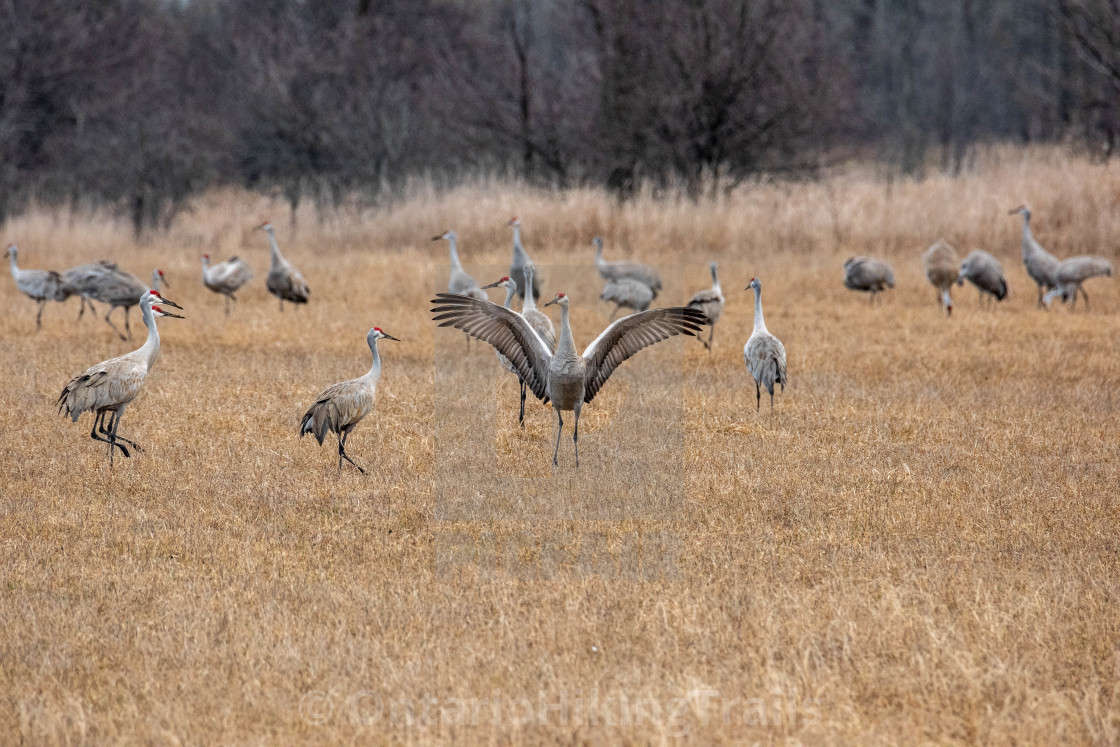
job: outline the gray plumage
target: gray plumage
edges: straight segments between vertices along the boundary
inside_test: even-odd
[[[202,257],[202,277],[205,287],[225,297],[226,316],[230,314],[230,302],[238,300],[234,294],[252,278],[253,274],[247,263],[235,256],[214,265],[210,265],[210,255],[205,253]]]
[[[695,335],[707,320],[700,311],[683,307],[655,309],[625,317],[610,324],[580,355],[576,352],[569,319],[569,300],[565,293],[558,293],[547,305],[560,304],[562,314],[560,334],[555,353],[551,353],[538,335],[520,315],[490,302],[448,294],[439,294],[432,300],[434,319],[442,327],[454,327],[490,344],[511,362],[534,395],[544,402],[551,402],[558,416],[558,431],[553,463],[557,464],[558,447],[563,424],[562,412],[567,410],[575,412],[573,439],[578,467],[578,423],[582,406],[590,402],[620,364],[645,347],[679,334]]]
[[[960,260],[959,256],[955,248],[943,239],[939,239],[922,254],[922,262],[924,271],[927,278],[937,291],[938,302],[945,309],[947,314],[951,315],[953,306],[951,296],[951,287],[958,280]]]
[[[521,223],[518,217],[513,217],[508,224],[513,230],[513,242],[512,255],[509,276],[517,285],[517,293],[523,300],[526,296],[525,289],[526,285],[525,274],[525,268],[534,264],[523,246],[521,238]],[[531,282],[533,300],[537,300],[540,296],[540,276],[535,276]]]
[[[992,255],[982,250],[973,250],[962,263],[959,272],[958,285],[962,285],[966,279],[977,287],[981,297],[986,293],[998,301],[1002,301],[1008,295],[1008,288],[1001,263]]]
[[[516,375],[519,383],[520,395],[519,424],[524,426],[524,420],[526,392],[526,385],[517,369],[502,353],[495,349],[495,354],[500,364],[508,371]],[[485,287],[485,289],[497,287],[505,288],[506,292],[503,308],[513,311],[511,307],[513,298],[517,295],[517,285],[509,276],[504,276],[500,280]],[[524,301],[531,303],[533,298],[529,294]],[[524,307],[521,316],[525,318]],[[543,335],[540,337],[548,344]],[[540,333],[534,326],[534,331]]]
[[[786,353],[783,345],[765,326],[761,302],[761,283],[755,277],[747,288],[755,291],[755,305],[754,328],[743,350],[744,362],[756,384],[756,410],[760,408],[761,388],[765,387],[770,395],[771,409],[773,409],[774,384],[779,384],[783,392],[787,380]]]
[[[46,302],[50,301],[63,302],[70,296],[71,292],[58,272],[42,270],[25,270],[18,267],[18,247],[13,243],[5,252],[9,260],[11,273],[17,288],[31,299],[37,302],[38,308],[36,319],[37,330],[41,329],[41,318]]]
[[[122,444],[128,444],[137,450],[141,450],[137,444],[116,434],[120,420],[128,405],[136,398],[147,375],[151,370],[160,350],[160,341],[155,321],[159,316],[182,317],[164,310],[158,304],[179,308],[177,304],[162,297],[156,290],[146,290],[137,298],[145,324],[148,328],[148,337],[143,346],[132,352],[97,364],[71,380],[62,391],[57,402],[59,411],[76,422],[82,413],[88,411],[96,415],[90,438],[108,443],[110,460],[112,465],[114,448],[120,449],[124,457],[130,457],[129,450]],[[109,424],[104,423],[105,414],[110,414]]]
[[[703,312],[708,319],[710,328],[709,340],[705,343],[702,338],[698,338],[710,352],[712,348],[712,342],[714,335],[714,326],[721,316],[724,306],[724,299],[718,278],[717,271],[717,262],[710,262],[710,270],[712,281],[712,287],[698,292],[692,296],[687,306]]]
[[[894,287],[895,281],[893,270],[886,262],[864,256],[847,259],[844,264],[844,286],[852,290],[869,293],[872,301],[879,292]]]
[[[457,248],[458,234],[453,230],[448,230],[438,236],[433,237],[432,241],[447,240],[449,245],[449,254],[451,266],[448,285],[448,291],[454,294],[463,295],[483,300],[488,300],[486,293],[480,288],[478,282],[462,268]]]
[[[1021,214],[1023,219],[1021,246],[1022,258],[1028,274],[1036,283],[1038,287],[1038,307],[1044,306],[1043,297],[1044,291],[1049,291],[1057,286],[1056,274],[1058,260],[1044,249],[1034,238],[1030,228],[1031,211],[1023,204],[1008,213],[1012,215]]]
[[[63,281],[72,292],[80,295],[86,300],[97,300],[109,306],[104,319],[109,326],[122,340],[131,338],[129,314],[131,308],[149,288],[141,279],[121,269],[113,262],[103,260],[98,262],[72,268],[62,273]],[[121,333],[110,318],[113,308],[123,307],[127,336]],[[79,320],[84,313],[84,303],[79,315]],[[91,311],[94,306],[90,303]]]
[[[625,278],[629,278],[645,284],[652,292],[652,297],[656,298],[658,294],[663,288],[662,282],[656,269],[648,265],[630,261],[618,261],[610,262],[603,260],[603,239],[597,236],[591,240],[596,250],[596,266],[601,276],[608,281],[617,281]]]
[[[363,376],[336,384],[321,392],[302,418],[299,428],[299,435],[312,434],[321,446],[328,432],[338,434],[339,471],[344,459],[364,474],[364,469],[355,463],[346,453],[344,447],[349,435],[360,421],[371,412],[375,401],[376,389],[381,373],[381,363],[377,346],[377,339],[399,340],[374,326],[367,334],[366,339],[372,354],[371,369]]]
[[[1113,264],[1108,260],[1100,257],[1086,256],[1078,256],[1059,261],[1055,271],[1056,287],[1045,295],[1044,301],[1047,305],[1057,296],[1070,303],[1071,307],[1075,305],[1077,296],[1080,291],[1087,311],[1089,307],[1089,298],[1081,284],[1092,277],[1112,277],[1114,270]]]
[[[555,350],[557,340],[552,320],[537,308],[535,300],[532,296],[525,296],[523,300],[521,314],[545,343],[550,351]],[[525,284],[536,288],[535,266],[530,263],[524,266],[524,278]]]
[[[283,312],[283,302],[287,301],[294,304],[304,304],[308,302],[310,294],[309,286],[299,270],[281,255],[275,236],[273,226],[269,223],[264,223],[259,228],[267,234],[270,245],[271,255],[271,264],[266,280],[267,291],[279,299],[279,307]]]
[[[627,308],[637,312],[644,311],[648,309],[654,297],[654,292],[645,284],[632,278],[621,278],[606,283],[600,296],[600,300],[616,304],[610,318],[612,321],[621,308]]]
[[[163,286],[170,287],[162,270],[160,269],[153,269],[152,274],[150,289],[159,291]]]

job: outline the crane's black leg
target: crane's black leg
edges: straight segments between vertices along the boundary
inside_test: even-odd
[[[578,450],[578,426],[581,407],[578,403],[574,411],[575,416],[573,438],[573,442],[575,453],[575,459],[576,469],[579,465]]]
[[[125,457],[129,457],[129,452],[123,445],[115,442],[112,438],[111,430],[103,424],[105,411],[101,411],[95,418],[94,424],[90,436],[94,439],[109,444],[110,459],[112,464],[113,446],[120,448]],[[101,433],[106,434],[107,437],[98,436],[99,426]]]
[[[128,439],[118,435],[114,436],[115,441],[120,442],[122,441],[132,446],[135,451],[139,452],[143,452],[143,448],[138,444]],[[101,433],[109,435],[110,431],[102,423]]]
[[[772,386],[769,389],[770,401],[771,407],[771,411],[773,411],[774,401],[774,394]]]
[[[563,426],[561,411],[557,408],[558,422],[558,429],[556,443],[554,450],[554,461],[553,459],[554,466],[558,466],[557,456],[558,454],[558,448]]]
[[[756,380],[756,411],[760,410],[761,391],[759,383]]]
[[[110,305],[108,310],[104,318],[107,323],[116,334],[123,340],[128,340],[120,331],[110,319],[110,315],[112,311],[115,307]]]
[[[519,375],[520,391],[520,407],[519,424],[524,428],[525,405],[526,395],[526,385],[523,379]]]
[[[225,313],[227,317],[230,316],[231,308],[230,304],[231,296],[226,295],[225,300]]]
[[[1080,292],[1084,299],[1085,309],[1087,313],[1089,310],[1089,298],[1087,294],[1082,287],[1079,286]],[[1076,291],[1075,296],[1076,298]]]
[[[130,312],[130,306],[125,306],[124,310],[125,328],[128,339],[131,339],[130,320],[129,322]]]
[[[339,469],[341,472],[342,460],[344,459],[358,469],[360,473],[364,475],[365,473],[364,469],[355,463],[344,451],[344,445],[349,434],[349,430],[345,434],[341,434],[339,440],[339,453],[340,457],[339,464]]]
[[[36,320],[37,322],[37,331],[41,330],[41,318],[46,301],[44,300],[38,301],[38,311]]]
[[[710,330],[709,339],[707,344],[707,348],[710,354],[712,348],[714,336],[714,324],[710,324]]]

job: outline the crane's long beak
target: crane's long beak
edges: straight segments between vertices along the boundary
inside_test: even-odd
[[[387,339],[397,341],[401,341],[400,339],[386,333],[382,332],[383,338],[383,339]]]
[[[431,241],[438,241],[444,239],[444,235],[439,235],[432,237]]]
[[[176,318],[184,319],[186,317],[169,312],[168,312],[161,308],[159,308],[159,312],[161,316]]]
[[[544,307],[547,307],[557,303],[559,301],[558,300],[554,298],[554,299],[544,304]]]
[[[486,286],[483,286],[482,289],[488,289],[495,288],[499,286],[500,286],[503,281],[500,280],[490,284]]]
[[[184,308],[172,301],[161,296],[159,296],[159,304],[173,307],[181,310]]]

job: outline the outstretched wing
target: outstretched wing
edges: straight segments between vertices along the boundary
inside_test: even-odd
[[[434,305],[431,310],[440,327],[453,327],[489,344],[508,359],[537,398],[547,402],[548,368],[552,355],[546,345],[522,316],[489,301],[455,294],[440,293],[430,302]]]
[[[613,372],[621,363],[644,348],[673,336],[682,334],[696,336],[702,326],[708,323],[708,318],[702,311],[683,307],[672,307],[648,310],[619,319],[606,328],[584,351],[583,356],[586,363],[585,402],[590,402]]]

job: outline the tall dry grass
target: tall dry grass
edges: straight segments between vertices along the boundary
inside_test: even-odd
[[[0,297],[6,423],[0,445],[4,492],[0,502],[0,731],[13,743],[270,741],[658,742],[682,735],[717,742],[1120,742],[1118,478],[1120,294],[1113,279],[1091,282],[1092,312],[1040,311],[1018,256],[1020,222],[1005,212],[1024,200],[1035,210],[1035,236],[1057,256],[1091,252],[1118,259],[1120,171],[1048,150],[991,150],[962,177],[889,182],[858,166],[819,183],[757,183],[708,203],[643,196],[624,205],[593,189],[554,194],[487,180],[443,194],[422,185],[389,209],[300,214],[293,234],[278,203],[232,191],[207,194],[167,234],[138,245],[111,216],[36,211],[4,226],[26,266],[58,268],[109,256],[144,278],[159,265],[189,318],[161,323],[164,352],[120,429],[147,449],[113,468],[86,429],[55,415],[53,403],[65,381],[92,363],[131,349],[96,319],[75,323],[77,303],[47,308],[43,332],[34,334],[34,305],[9,284]],[[446,246],[428,237],[454,226],[476,278],[494,280],[508,263],[510,215],[518,214],[547,289],[574,295],[577,345],[585,345],[606,321],[588,239],[603,233],[609,257],[636,256],[662,265],[668,305],[707,285],[707,261],[718,258],[728,303],[711,356],[692,340],[672,340],[627,362],[583,415],[580,470],[575,470],[567,431],[553,470],[554,414],[534,404],[523,432],[516,427],[516,383],[480,344],[466,354],[461,333],[434,329],[426,301],[445,284]],[[404,341],[381,343],[384,370],[374,414],[351,436],[348,452],[371,473],[338,472],[334,448],[295,437],[299,416],[324,386],[367,370],[363,335],[375,323]],[[990,312],[963,288],[952,320],[942,317],[917,257],[939,235],[965,251],[982,246],[1003,260],[1013,294]],[[762,278],[768,325],[788,348],[791,386],[760,414],[740,356],[753,316],[747,280]],[[304,271],[314,292],[309,307],[280,313],[263,288],[268,246],[250,227],[271,216],[286,255]],[[198,279],[200,253],[242,255],[258,272],[230,320]],[[899,286],[876,306],[840,286],[842,259],[855,253],[882,255],[895,264]]]

